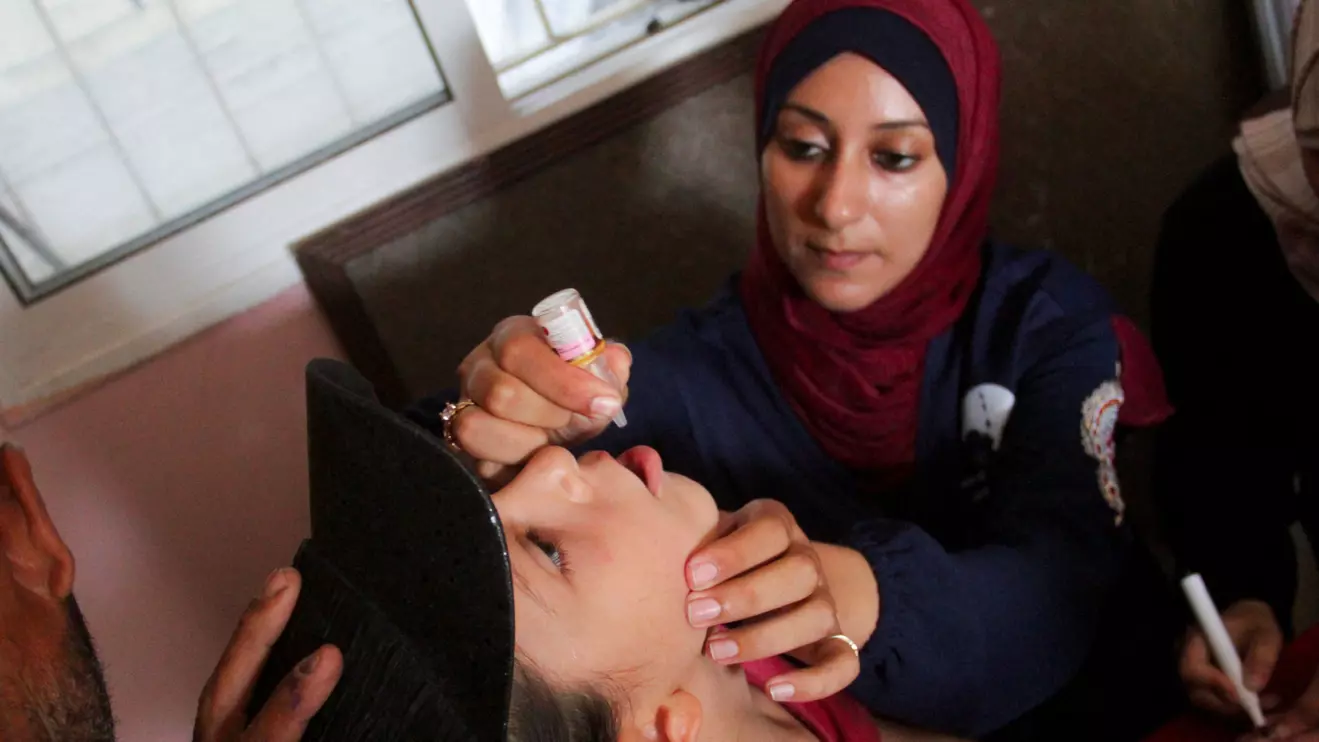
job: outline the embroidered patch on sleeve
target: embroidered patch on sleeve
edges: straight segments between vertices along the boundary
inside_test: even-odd
[[[1114,380],[1101,383],[1083,403],[1081,419],[1082,444],[1086,452],[1099,463],[1097,475],[1100,490],[1106,502],[1116,513],[1115,524],[1121,525],[1126,505],[1121,496],[1116,467],[1116,453],[1115,436],[1119,411],[1124,399],[1124,393],[1119,383]]]

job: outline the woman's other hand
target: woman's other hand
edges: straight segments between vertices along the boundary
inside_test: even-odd
[[[535,451],[547,445],[573,445],[599,434],[626,402],[626,385],[630,375],[631,355],[624,345],[611,343],[604,352],[605,360],[625,388],[617,389],[588,372],[561,360],[545,339],[542,331],[531,316],[515,316],[501,321],[485,341],[476,347],[459,366],[461,395],[475,403],[459,412],[452,420],[451,431],[461,448],[476,460],[478,474],[488,481],[503,482]]]
[[[835,637],[843,633],[822,557],[781,502],[758,499],[721,520],[718,539],[689,558],[687,574],[690,593],[687,606],[689,622],[698,629],[716,627],[707,640],[706,653],[715,660],[726,664],[743,663],[789,653],[808,666],[771,679],[766,686],[774,700],[801,702],[825,698],[846,688],[859,674],[859,658],[848,643]]]
[[[1222,615],[1223,623],[1242,661],[1244,686],[1258,693],[1268,684],[1283,644],[1282,632],[1269,605],[1257,600],[1242,600],[1231,605]],[[1224,715],[1233,716],[1243,714],[1235,688],[1224,672],[1214,663],[1204,634],[1197,626],[1188,631],[1180,662],[1180,673],[1191,701],[1200,708]]]

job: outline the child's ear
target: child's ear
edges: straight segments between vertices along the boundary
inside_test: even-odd
[[[619,742],[696,742],[702,722],[703,710],[700,702],[693,694],[679,688],[654,711],[650,718],[636,719],[632,724],[626,724]]]

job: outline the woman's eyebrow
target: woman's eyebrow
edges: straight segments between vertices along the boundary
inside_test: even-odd
[[[873,126],[872,129],[884,130],[888,130],[910,128],[923,128],[930,129],[928,122],[916,119],[908,119],[906,120],[897,120],[882,122]]]
[[[824,126],[832,128],[833,124],[826,115],[807,106],[797,103],[790,102],[783,105],[783,110],[792,110]],[[882,130],[888,130],[908,128],[929,128],[928,122],[920,119],[900,119],[896,120],[886,121],[874,125],[871,129]]]
[[[789,110],[794,111],[824,126],[832,128],[832,123],[829,118],[822,113],[804,105],[792,102],[787,102],[782,106],[782,110],[787,111]]]

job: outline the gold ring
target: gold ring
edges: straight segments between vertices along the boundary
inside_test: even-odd
[[[859,659],[860,650],[856,643],[849,637],[843,634],[828,636],[826,640],[838,640],[844,642],[851,650],[858,659]]]
[[[453,435],[452,424],[458,414],[469,407],[476,406],[475,402],[468,398],[463,398],[458,403],[449,402],[440,413],[440,417],[443,422],[443,433],[445,441],[453,451],[461,453],[463,449]]]

